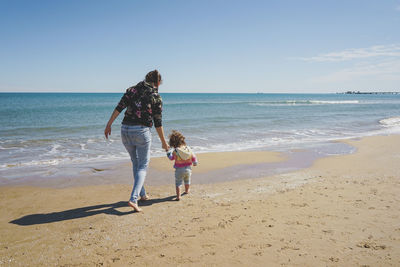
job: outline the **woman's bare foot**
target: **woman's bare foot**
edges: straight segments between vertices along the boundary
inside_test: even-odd
[[[140,206],[136,205],[138,204],[131,201],[129,201],[128,204],[130,206],[137,212],[138,212],[142,211],[142,209],[138,207]]]
[[[179,200],[181,199],[180,196],[177,196],[175,200],[177,201],[181,201]]]

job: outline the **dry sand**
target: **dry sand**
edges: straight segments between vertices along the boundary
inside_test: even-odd
[[[400,266],[400,136],[377,136],[346,142],[359,148],[356,154],[319,159],[312,167],[299,171],[262,178],[213,184],[193,184],[191,194],[186,196],[179,202],[173,201],[174,185],[148,187],[152,200],[142,203],[143,213],[133,213],[126,203],[132,185],[107,185],[72,187],[59,189],[21,186],[15,187],[0,187],[0,266],[121,266],[137,265],[146,266],[238,266]],[[218,164],[210,159],[206,164],[213,168]],[[202,164],[208,160],[203,155]],[[249,153],[246,157],[257,157]]]

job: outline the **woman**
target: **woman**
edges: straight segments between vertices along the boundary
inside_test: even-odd
[[[159,137],[162,144],[162,148],[167,151],[169,147],[165,139],[162,123],[162,99],[158,92],[158,88],[162,81],[161,76],[157,70],[149,72],[146,76],[145,80],[132,87],[128,88],[113,112],[108,122],[104,132],[107,139],[111,132],[111,126],[113,122],[118,116],[123,109],[127,108],[121,127],[121,136],[123,144],[130,155],[133,167],[134,184],[130,199],[128,203],[136,212],[142,211],[138,205],[138,198],[144,200],[148,199],[144,186],[143,186],[150,158],[151,133],[150,131],[153,121]]]

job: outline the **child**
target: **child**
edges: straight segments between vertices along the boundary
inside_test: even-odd
[[[195,154],[191,150],[185,143],[185,138],[180,132],[173,130],[169,137],[169,146],[175,148],[167,152],[167,155],[170,160],[175,160],[174,169],[175,167],[175,178],[176,192],[177,196],[176,200],[180,200],[180,187],[183,180],[185,184],[185,193],[188,194],[190,185],[191,171],[192,171],[191,166],[197,166],[197,160]]]

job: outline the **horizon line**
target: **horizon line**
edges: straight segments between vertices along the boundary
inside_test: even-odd
[[[160,94],[333,94],[344,93],[348,91],[344,91],[342,92],[160,92]],[[82,94],[99,94],[103,93],[108,94],[122,94],[125,92],[85,92],[63,91],[62,92],[56,91],[20,91],[16,92],[8,91],[0,91],[0,93],[13,93],[17,94],[22,93],[50,93],[54,94],[61,93]]]

